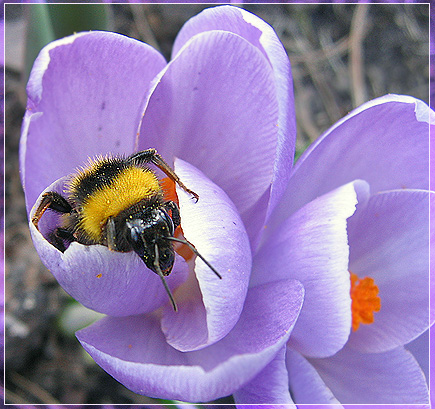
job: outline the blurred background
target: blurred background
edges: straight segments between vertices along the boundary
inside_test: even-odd
[[[210,5],[177,4],[5,4],[5,275],[6,306],[5,311],[5,388],[6,403],[25,404],[164,404],[170,403],[137,395],[125,388],[102,370],[85,353],[74,336],[76,330],[89,324],[96,316],[78,305],[64,292],[42,264],[31,242],[19,175],[18,150],[21,123],[26,105],[25,85],[33,62],[41,48],[52,40],[83,30],[111,30],[143,41],[158,49],[169,61],[172,45],[177,33],[185,21]],[[241,5],[272,25],[286,49],[292,65],[298,130],[297,157],[312,142],[339,119],[364,102],[387,93],[408,94],[429,103],[429,5],[419,4],[279,4],[259,5]],[[216,402],[231,405],[230,397]]]

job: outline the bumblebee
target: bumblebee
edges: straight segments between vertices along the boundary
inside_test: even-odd
[[[159,275],[175,311],[177,306],[165,279],[172,271],[175,258],[173,242],[185,243],[221,280],[221,276],[188,241],[174,237],[175,230],[180,224],[180,214],[177,204],[173,201],[166,201],[163,190],[155,172],[147,166],[152,163],[198,202],[199,197],[196,193],[186,187],[172,169],[154,149],[148,149],[126,157],[115,156],[100,157],[90,162],[88,166],[71,177],[66,190],[67,197],[52,191],[44,193],[31,221],[37,227],[42,216],[47,209],[62,214],[61,223],[50,235],[49,241],[61,251],[66,251],[66,243],[76,242],[86,245],[102,244],[108,247],[110,251],[125,252],[134,251],[150,270]]]

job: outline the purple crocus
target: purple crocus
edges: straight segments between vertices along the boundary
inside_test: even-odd
[[[260,270],[267,264],[272,268],[268,279],[274,280],[284,276],[299,279],[304,285],[306,294],[303,308],[287,346],[286,354],[280,355],[251,382],[235,394],[236,401],[249,402],[253,392],[264,386],[267,379],[288,374],[288,384],[274,389],[268,401],[282,402],[283,393],[290,388],[294,403],[337,404],[427,404],[429,400],[427,380],[429,309],[429,206],[435,202],[433,192],[429,192],[428,166],[429,130],[435,123],[433,112],[423,102],[410,97],[390,95],[367,103],[355,110],[329,130],[303,155],[293,169],[287,189],[269,221],[265,242],[253,259],[254,271],[250,281],[263,282]],[[291,231],[291,221],[306,207],[318,201],[315,197],[342,189],[343,183],[360,178],[358,183],[362,189],[355,212],[347,221],[349,254],[347,270],[362,279],[370,279],[376,286],[379,296],[373,297],[370,311],[375,319],[370,325],[358,325],[358,314],[353,310],[351,332],[342,349],[328,356],[319,346],[324,345],[322,333],[317,335],[323,340],[309,344],[305,338],[329,315],[327,310],[316,310],[304,327],[306,307],[315,286],[318,292],[327,274],[321,275],[322,259],[318,258],[319,270],[303,271],[304,258],[312,257],[315,240],[321,243],[325,236],[311,234],[311,243],[306,244],[297,237],[298,230]],[[300,268],[294,267],[290,273],[285,260],[302,258]],[[298,244],[298,250],[285,250],[289,244]],[[327,248],[322,263],[328,263],[330,254]]]
[[[84,246],[74,241],[63,254],[45,238],[59,222],[56,213],[48,211],[41,218],[39,231],[31,224],[31,234],[40,257],[66,291],[83,304],[109,316],[77,334],[84,347],[105,370],[135,392],[157,397],[193,401],[206,401],[231,394],[263,368],[287,342],[303,301],[303,286],[292,278],[249,287],[253,249],[271,203],[277,200],[285,186],[294,153],[295,136],[294,109],[289,61],[273,30],[260,19],[238,8],[223,7],[203,12],[209,22],[201,28],[192,20],[186,24],[176,41],[172,61],[168,65],[158,52],[145,44],[116,34],[103,32],[80,33],[47,45],[36,61],[27,87],[29,99],[23,126],[20,155],[22,176],[30,218],[43,191],[54,190],[62,194],[69,175],[91,157],[101,154],[127,154],[151,147],[155,148],[175,170],[185,184],[200,195],[197,204],[183,191],[178,192],[183,234],[224,277],[221,281],[198,259],[187,262],[179,255],[168,281],[180,311],[174,312],[158,277],[146,268],[134,253],[116,253],[103,246]]]
[[[427,269],[410,270],[411,258],[420,260],[421,231],[427,224],[422,196],[427,197],[427,126],[429,115],[426,105],[409,97],[390,96],[365,105],[327,132],[293,168],[295,129],[290,64],[282,46],[272,29],[259,18],[237,7],[223,6],[207,9],[186,23],[175,41],[172,60],[167,64],[158,52],[147,45],[112,33],[81,33],[49,44],[36,60],[28,85],[29,102],[23,126],[20,159],[28,212],[31,217],[43,191],[55,190],[62,193],[69,174],[96,154],[127,154],[153,147],[171,164],[184,183],[201,197],[196,204],[184,192],[177,189],[184,235],[224,277],[219,281],[200,260],[178,258],[168,281],[180,310],[174,313],[158,277],[147,269],[135,254],[110,252],[105,246],[86,246],[73,242],[63,254],[47,241],[48,234],[59,222],[55,213],[45,212],[38,231],[30,224],[31,233],[39,255],[66,291],[83,304],[108,316],[76,334],[79,340],[99,365],[133,391],[149,396],[198,402],[234,394],[237,403],[292,403],[289,390],[297,401],[307,399],[303,389],[315,380],[321,388],[315,402],[329,403],[324,394],[328,387],[318,381],[323,374],[313,362],[337,359],[351,347],[364,353],[394,351],[427,329]],[[361,327],[349,336],[352,327],[351,270],[362,279],[369,274],[379,288],[382,305],[373,324]],[[380,258],[371,266],[364,257],[383,243],[395,248],[387,229],[397,225],[399,238],[415,231],[416,241],[402,257],[408,257],[399,277],[391,277],[398,267]],[[400,289],[413,287],[419,290],[409,308],[400,310],[391,295],[398,284]],[[403,380],[414,378],[416,365],[404,368]],[[406,223],[400,217],[399,211],[422,215]],[[378,362],[386,372],[389,357]],[[422,376],[417,380],[421,390],[426,385]],[[380,222],[379,236],[370,236]]]

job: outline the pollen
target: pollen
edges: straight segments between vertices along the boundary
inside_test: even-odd
[[[351,288],[350,292],[352,303],[351,310],[352,308],[352,330],[355,331],[358,329],[360,324],[370,324],[374,322],[374,312],[379,312],[381,307],[381,298],[378,296],[379,290],[375,283],[373,278],[367,277],[361,279],[354,273],[350,272]]]

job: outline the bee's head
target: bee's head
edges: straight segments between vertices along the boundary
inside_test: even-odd
[[[160,268],[161,273],[166,276],[170,274],[175,260],[175,254],[172,243],[166,238],[174,235],[174,226],[171,218],[164,208],[158,207],[156,208],[146,208],[143,212],[133,215],[126,220],[127,234],[127,239],[134,250],[144,262],[149,269],[160,275],[158,269]]]

